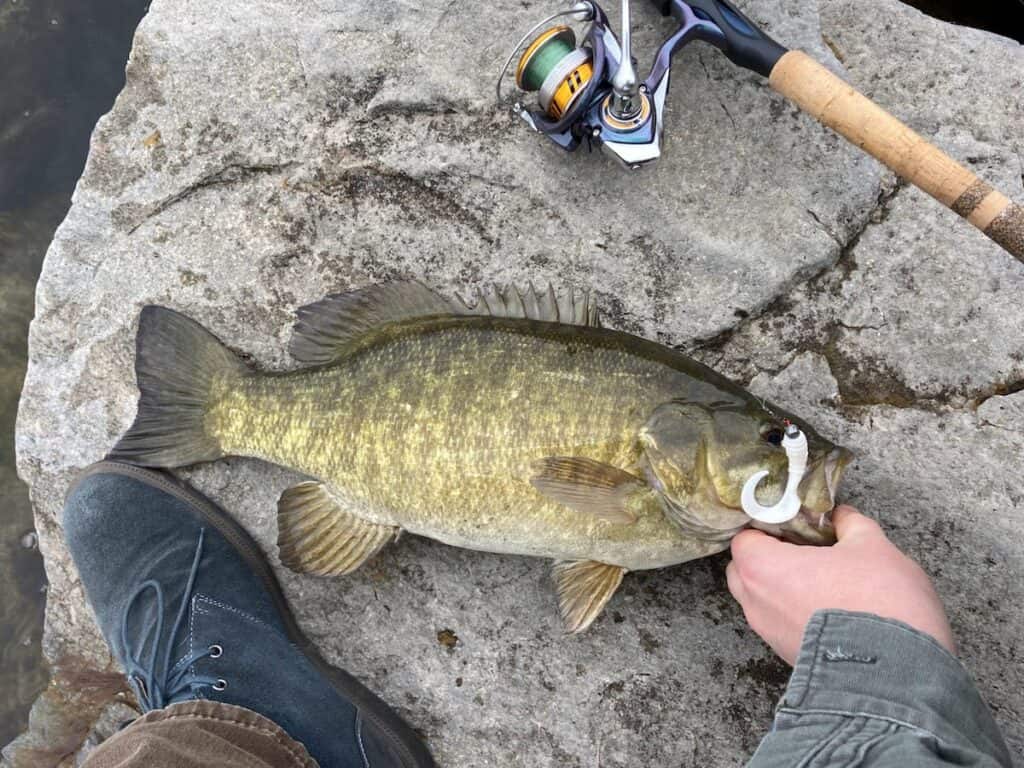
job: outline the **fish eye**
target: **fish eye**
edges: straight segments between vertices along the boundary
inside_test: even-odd
[[[784,437],[784,432],[781,427],[773,425],[767,425],[762,428],[761,435],[764,440],[769,443],[776,446],[781,445]]]

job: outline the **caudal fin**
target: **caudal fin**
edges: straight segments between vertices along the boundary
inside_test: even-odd
[[[248,371],[245,364],[199,323],[175,311],[160,306],[145,306],[140,314],[136,346],[136,376],[140,394],[136,420],[110,453],[109,458],[143,466],[176,467],[215,459],[223,455],[218,440],[206,433],[204,424],[211,392],[216,381],[243,375]]]

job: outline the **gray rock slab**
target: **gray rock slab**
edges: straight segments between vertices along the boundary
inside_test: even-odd
[[[442,291],[466,292],[492,281],[591,285],[606,307],[609,324],[683,347],[813,418],[861,454],[846,483],[850,498],[881,516],[895,537],[935,574],[964,650],[1016,751],[1024,745],[1019,653],[1022,515],[1020,370],[1022,266],[932,201],[894,184],[881,168],[705,47],[683,53],[672,80],[666,157],[652,170],[629,176],[600,156],[563,155],[492,103],[492,79],[514,39],[549,9],[515,4],[316,2],[157,0],[138,30],[123,93],[95,131],[85,174],[47,256],[39,289],[18,432],[19,472],[30,483],[50,582],[45,653],[102,669],[110,663],[62,541],[58,510],[74,472],[102,456],[134,416],[133,336],[139,307],[153,302],[181,309],[267,369],[289,368],[286,345],[295,308],[328,293],[397,277],[418,277]],[[545,562],[462,551],[408,536],[350,579],[321,581],[278,570],[301,623],[328,658],[366,680],[426,735],[442,765],[732,766],[749,756],[767,725],[788,671],[746,627],[724,584],[725,557],[628,577],[603,618],[581,638],[561,635]],[[748,0],[741,7],[780,40],[809,51],[953,152],[975,158],[988,179],[1020,193],[1020,108],[1008,95],[1024,64],[1019,45],[933,21],[891,0]],[[275,499],[297,476],[255,461],[231,459],[181,472],[242,520],[276,562]],[[667,21],[638,5],[636,39],[645,53],[668,31]],[[438,639],[445,629],[459,638],[453,648]]]

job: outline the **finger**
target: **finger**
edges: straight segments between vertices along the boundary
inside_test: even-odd
[[[761,531],[753,530],[743,530],[731,541],[731,552],[733,556],[732,566],[737,575],[744,583],[747,588],[744,593],[749,593],[749,587],[764,582],[772,571],[774,564],[786,559],[780,549],[790,546]]]
[[[726,567],[726,574],[728,589],[737,602],[743,605],[746,598],[746,591],[739,573],[738,569],[732,560]]]
[[[884,533],[876,521],[864,515],[850,505],[840,505],[833,512],[832,517],[838,541],[865,536],[880,536],[884,537]]]
[[[730,545],[733,558],[745,559],[765,553],[771,553],[778,547],[784,546],[783,542],[759,530],[753,529],[745,529],[733,537]]]

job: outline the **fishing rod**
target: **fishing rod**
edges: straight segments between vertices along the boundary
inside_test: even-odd
[[[570,152],[585,142],[598,146],[628,168],[636,170],[658,159],[662,153],[664,114],[672,57],[686,45],[698,39],[722,51],[734,64],[764,76],[775,91],[970,222],[1015,257],[1024,263],[1024,206],[1010,200],[805,53],[788,49],[768,36],[726,0],[651,0],[664,17],[671,15],[679,25],[659,48],[647,78],[639,79],[631,53],[629,0],[622,1],[622,41],[611,29],[607,15],[595,0],[582,0],[536,24],[514,47],[499,75],[496,88],[499,103],[503,103],[502,81],[517,53],[526,46],[518,62],[514,81],[522,93],[537,93],[538,108],[528,108],[516,100],[512,108],[530,127]],[[567,20],[587,25],[579,38]]]

